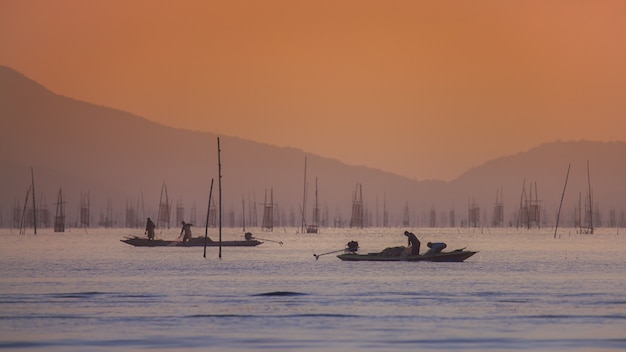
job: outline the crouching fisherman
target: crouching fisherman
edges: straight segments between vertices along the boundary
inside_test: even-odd
[[[442,250],[446,248],[447,246],[445,243],[441,242],[431,243],[433,242],[428,242],[427,245],[428,248],[431,248],[424,254],[427,255],[433,255],[442,252]]]

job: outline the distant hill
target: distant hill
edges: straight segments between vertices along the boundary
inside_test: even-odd
[[[622,142],[603,143],[599,142],[579,141],[577,142],[555,142],[542,145],[525,152],[492,160],[478,167],[468,171],[450,183],[448,191],[454,194],[465,193],[476,198],[480,205],[494,206],[496,198],[496,188],[501,187],[506,208],[513,213],[518,212],[523,186],[530,198],[531,183],[545,212],[544,217],[551,224],[555,221],[569,165],[571,166],[564,198],[561,220],[573,220],[574,212],[579,205],[584,208],[590,182],[595,207],[599,213],[594,221],[602,222],[603,226],[609,226],[609,212],[614,209],[616,219],[625,225],[624,210],[626,202],[626,164],[623,160],[626,156],[626,143]],[[589,162],[589,174],[587,167]]]
[[[139,195],[143,192],[146,213],[154,215],[159,201],[162,183],[166,183],[171,205],[181,200],[189,217],[195,203],[198,215],[206,212],[211,177],[215,179],[215,194],[217,194],[217,135],[169,128],[125,112],[83,102],[55,94],[10,68],[0,67],[0,120],[5,127],[0,131],[0,157],[5,181],[0,186],[4,219],[16,203],[22,203],[30,182],[30,166],[34,167],[36,177],[51,209],[59,187],[63,187],[68,200],[68,210],[76,211],[81,193],[89,192],[94,214],[102,214],[110,199],[120,218],[127,202],[136,203]],[[381,215],[385,196],[390,210],[411,200],[407,194],[409,189],[417,188],[414,181],[374,169],[349,166],[334,160],[318,157],[293,148],[281,148],[225,136],[220,136],[223,183],[223,207],[225,212],[237,212],[240,219],[243,198],[250,209],[256,203],[259,222],[266,192],[269,200],[271,190],[283,222],[294,217],[299,220],[303,195],[304,161],[308,156],[308,209],[313,205],[315,178],[318,177],[319,203],[331,219],[349,220],[353,194],[357,182],[363,183],[364,197],[373,213],[377,196]]]
[[[449,211],[454,208],[457,227],[467,216],[468,202],[475,202],[481,206],[484,224],[488,224],[499,186],[503,191],[506,219],[511,221],[517,213],[523,183],[535,183],[548,219],[553,219],[560,199],[568,163],[572,166],[565,205],[571,213],[580,193],[587,190],[586,161],[590,162],[590,173],[595,201],[607,220],[610,209],[616,209],[618,216],[626,207],[626,164],[620,161],[626,157],[626,143],[574,142],[549,143],[528,151],[490,161],[467,172],[451,182],[435,181],[417,181],[367,167],[347,165],[338,161],[309,154],[297,149],[276,147],[228,136],[220,136],[221,150],[223,208],[227,225],[239,226],[244,205],[248,224],[254,221],[250,213],[256,203],[257,225],[261,223],[262,205],[272,190],[277,211],[275,216],[282,226],[299,226],[304,188],[304,159],[308,160],[308,186],[307,219],[314,202],[316,177],[322,216],[331,223],[338,221],[345,224],[349,221],[356,184],[361,183],[368,224],[382,226],[383,210],[388,211],[390,225],[401,226],[407,209],[410,226],[429,226],[431,210],[435,212],[438,226],[450,224]],[[136,206],[143,193],[145,216],[155,216],[163,183],[167,185],[170,204],[181,203],[189,220],[195,204],[197,222],[205,216],[211,179],[215,180],[214,196],[218,186],[217,135],[165,127],[135,115],[57,95],[12,69],[0,66],[0,204],[3,226],[10,226],[9,219],[13,208],[23,206],[26,192],[30,184],[30,167],[34,168],[37,196],[54,213],[57,191],[61,187],[66,196],[68,219],[77,218],[81,194],[89,193],[95,224],[111,203],[118,224],[123,224],[125,207]]]

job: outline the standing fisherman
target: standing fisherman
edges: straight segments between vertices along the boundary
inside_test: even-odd
[[[186,244],[186,242],[191,240],[192,236],[191,229],[192,224],[183,222],[182,220],[182,223],[181,234],[182,236],[184,231],[183,244]]]
[[[145,232],[144,234],[147,234],[149,240],[154,240],[155,234],[155,232],[154,231],[156,226],[154,222],[148,217],[147,220]]]
[[[408,237],[408,245],[411,246],[411,255],[419,255],[419,252],[421,244],[417,237],[412,233],[408,231],[404,231],[404,235]]]

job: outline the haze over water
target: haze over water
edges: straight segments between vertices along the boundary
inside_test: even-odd
[[[463,263],[402,263],[341,262],[333,253],[316,259],[312,255],[342,249],[349,240],[359,241],[361,253],[376,252],[390,246],[406,245],[403,228],[325,229],[318,235],[299,235],[293,227],[268,232],[252,229],[254,236],[284,242],[283,246],[269,242],[253,248],[224,248],[221,260],[216,248],[208,248],[208,258],[202,258],[202,248],[136,248],[118,241],[126,235],[138,235],[144,231],[129,229],[93,229],[54,234],[47,228],[36,234],[21,235],[6,229],[0,230],[2,265],[0,269],[0,349],[26,351],[132,351],[147,350],[180,351],[325,350],[342,351],[463,350],[620,351],[626,349],[626,279],[626,240],[619,229],[597,229],[594,235],[579,235],[572,229],[560,229],[556,240],[551,229],[519,230],[511,229],[412,229],[424,243],[434,240],[448,242],[448,249],[465,248],[481,251]],[[224,240],[243,239],[241,229],[224,229]],[[177,228],[157,233],[157,237],[172,239],[180,233]],[[216,230],[210,229],[210,237],[217,239]],[[205,230],[193,228],[197,236]]]

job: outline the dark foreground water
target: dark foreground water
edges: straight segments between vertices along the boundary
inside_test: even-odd
[[[253,248],[224,248],[220,260],[217,248],[209,248],[206,260],[202,248],[136,248],[118,241],[125,235],[142,233],[135,230],[89,229],[56,234],[45,230],[21,236],[10,230],[0,230],[0,349],[15,351],[207,351],[277,351],[384,351],[506,351],[626,351],[626,237],[616,229],[599,229],[595,235],[579,235],[568,229],[559,230],[559,238],[554,239],[551,230],[520,231],[507,229],[414,229],[423,243],[434,240],[447,242],[450,249],[465,247],[481,252],[463,263],[403,263],[342,262],[332,254],[315,259],[313,255],[343,248],[350,239],[360,242],[362,252],[379,251],[389,246],[405,245],[404,229],[323,229],[320,235],[295,235],[295,229],[282,229],[267,233],[253,229],[254,236],[284,242],[283,246],[269,242]],[[224,229],[224,240],[242,239],[242,230]],[[157,236],[173,240],[179,229],[173,229]],[[217,238],[214,229],[209,236]]]

